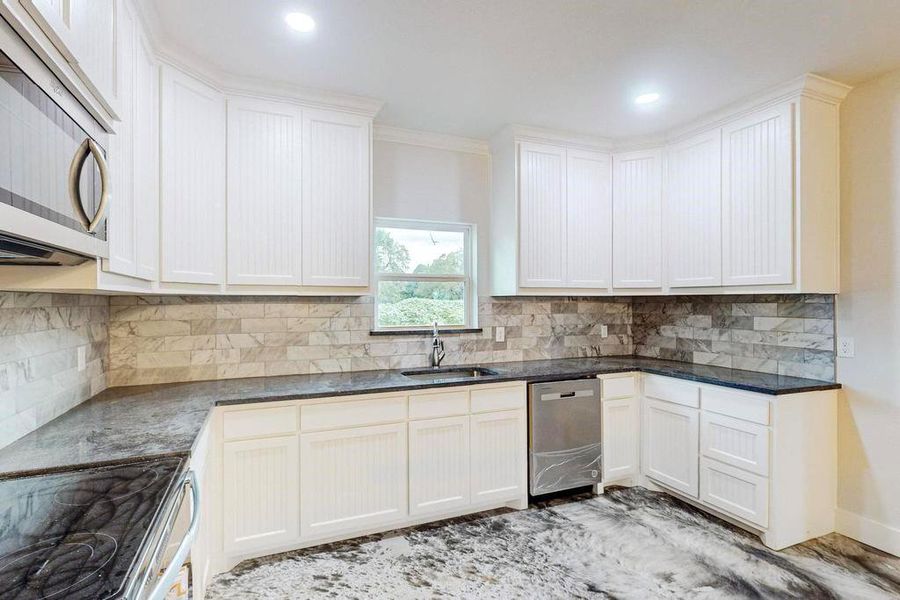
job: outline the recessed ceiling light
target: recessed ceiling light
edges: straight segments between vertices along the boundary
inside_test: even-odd
[[[315,29],[316,24],[313,18],[306,14],[297,12],[289,13],[285,18],[286,23],[293,29],[299,32],[306,33],[311,32]]]
[[[657,102],[661,97],[659,93],[654,92],[650,92],[641,94],[634,98],[634,102],[639,105],[643,105],[650,104]]]

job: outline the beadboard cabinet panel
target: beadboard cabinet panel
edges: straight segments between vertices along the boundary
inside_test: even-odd
[[[241,97],[229,97],[227,103],[227,283],[232,284],[274,284],[288,285],[301,283],[301,111],[296,105]]]
[[[134,199],[136,277],[147,280],[156,280],[159,275],[159,77],[159,68],[152,49],[143,35],[139,35],[135,45],[135,68],[134,121],[132,129],[134,142]]]
[[[225,280],[225,185],[226,181],[225,132],[226,125],[224,96],[213,88],[169,66],[164,66],[162,71],[161,142],[161,280],[168,282],[219,284]]]
[[[305,286],[355,286],[364,287],[369,285],[371,231],[372,233],[370,142],[371,119],[343,113],[317,110],[304,110],[302,122],[302,281]]]
[[[301,500],[300,504],[301,534],[306,538],[312,539],[338,533],[365,529],[403,519],[407,514],[407,423],[397,423],[351,429],[301,434]]]
[[[606,399],[602,400],[602,453],[603,481],[614,481],[622,478],[634,476],[639,472],[640,408],[638,397],[625,397],[627,398]]]
[[[662,286],[661,250],[661,150],[655,149],[613,155],[613,283],[616,288],[658,288]]]
[[[527,425],[526,410],[514,410],[471,415],[471,496],[473,505],[486,504],[507,500],[517,500],[527,493],[527,452],[526,429]]]
[[[520,204],[519,235],[520,287],[560,287],[566,284],[566,149],[558,146],[529,143],[522,143],[519,147],[519,200]]]
[[[688,287],[717,286],[721,284],[722,233],[721,228],[721,131],[717,129],[671,146],[666,151],[666,184],[663,196],[665,259],[667,266],[667,284],[672,287]]]
[[[567,156],[566,250],[566,284],[571,287],[584,288],[607,288],[611,286],[612,222],[612,197],[611,156],[605,153],[568,149]]]
[[[411,421],[409,425],[409,481],[410,515],[422,515],[462,508],[469,504],[470,494],[470,429],[468,415],[435,419]]]
[[[223,469],[224,544],[226,551],[239,552],[296,539],[299,535],[299,460],[297,436],[280,437],[228,442],[224,443]]]
[[[722,137],[722,186],[723,284],[730,285],[790,284],[793,280],[793,214],[792,103],[784,103],[770,109],[756,113],[724,126]]]
[[[698,498],[699,420],[699,410],[676,404],[646,398],[644,405],[644,421],[641,435],[643,442],[643,468],[647,477],[694,498]]]

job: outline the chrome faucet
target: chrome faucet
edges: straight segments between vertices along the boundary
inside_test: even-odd
[[[436,320],[433,324],[433,333],[432,346],[429,360],[431,368],[438,368],[445,355],[443,342],[439,336],[438,327]]]

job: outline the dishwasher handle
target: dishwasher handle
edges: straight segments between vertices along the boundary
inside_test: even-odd
[[[182,484],[191,488],[191,518],[189,526],[183,538],[164,573],[156,583],[148,597],[148,600],[164,600],[169,589],[177,578],[181,568],[188,556],[199,526],[200,510],[200,489],[197,483],[195,472],[190,469]]]
[[[540,394],[540,401],[549,401],[564,400],[574,398],[585,398],[594,396],[594,390],[580,390],[576,391],[551,393]]]

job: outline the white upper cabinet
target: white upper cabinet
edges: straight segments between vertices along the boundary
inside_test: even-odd
[[[575,149],[569,149],[567,153],[567,204],[566,208],[567,226],[566,230],[567,236],[566,282],[570,287],[583,288],[610,288],[612,219],[611,159],[609,154]]]
[[[302,283],[309,286],[346,286],[363,287],[369,284],[372,221],[371,212],[371,118],[344,113],[312,109],[303,111],[302,138]]]
[[[231,96],[227,102],[227,283],[232,284],[266,284],[299,285],[301,280],[301,111],[297,105]]]
[[[118,12],[118,48],[117,95],[120,101],[120,121],[111,145],[113,182],[108,225],[109,249],[108,271],[147,280],[157,279],[158,273],[158,176],[158,115],[157,92],[158,68],[152,53],[143,37],[137,20],[127,4],[123,3]]]
[[[784,103],[725,125],[722,134],[722,190],[723,284],[730,285],[790,284],[793,280],[793,210],[792,103]]]
[[[520,286],[525,287],[563,287],[566,281],[566,148],[557,146],[529,143],[521,143],[519,149],[519,206],[520,210],[519,231],[519,248]]]
[[[118,39],[117,26],[119,22],[117,12],[123,8],[122,0],[18,0],[51,43],[55,46],[95,97],[113,114],[117,116],[119,108],[116,91]]]
[[[167,65],[162,71],[161,122],[161,280],[168,282],[216,284],[225,282],[225,135],[226,125],[224,96],[213,88]]]
[[[658,288],[662,285],[661,274],[661,150],[654,149],[613,155],[613,285],[618,288]]]
[[[722,245],[721,220],[721,130],[717,129],[669,146],[666,155],[666,182],[663,200],[666,282],[671,287],[717,286],[721,284],[721,251]]]

